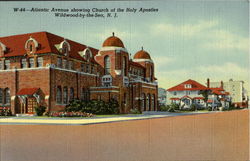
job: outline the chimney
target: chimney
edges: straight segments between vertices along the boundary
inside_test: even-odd
[[[207,78],[207,88],[210,88],[210,80],[211,79]]]
[[[221,87],[223,90],[224,85],[222,80],[221,83]]]

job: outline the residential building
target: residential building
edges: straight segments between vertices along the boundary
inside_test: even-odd
[[[27,33],[26,34],[4,37],[0,37],[0,107],[10,108],[13,114],[25,113],[34,114],[34,107],[41,105],[46,106],[48,111],[62,111],[71,99],[79,99],[87,101],[92,99],[108,101],[113,98],[119,102],[120,113],[128,113],[132,108],[136,108],[142,111],[150,111],[158,109],[157,99],[158,97],[158,87],[155,75],[155,67],[149,53],[142,49],[135,53],[134,58],[130,57],[126,48],[122,41],[117,37],[114,34],[106,39],[99,50],[77,42],[46,32]]]
[[[248,107],[248,98],[246,89],[244,87],[244,81],[235,81],[232,79],[231,79],[227,82],[222,82],[224,81],[218,82],[211,82],[210,85],[211,87],[216,88],[221,87],[228,92],[229,92],[232,100],[232,102],[235,106],[242,107]]]
[[[195,81],[195,80],[190,79],[188,80],[183,82],[175,86],[168,89],[167,90],[167,104],[175,103],[180,105],[180,107],[187,108],[189,108],[191,104],[197,104],[200,106],[204,107],[205,105],[204,97],[203,96],[200,91],[208,90],[207,89],[207,87]]]
[[[195,104],[201,107],[207,107],[205,106],[216,107],[225,107],[225,108],[229,107],[230,101],[231,101],[230,94],[230,93],[225,91],[222,87],[215,88],[211,88],[210,85],[210,81],[208,78],[207,83],[207,87],[193,80],[190,79],[186,81],[173,87],[168,89],[167,92],[167,104],[175,103],[180,105],[181,108],[189,108],[191,104]]]

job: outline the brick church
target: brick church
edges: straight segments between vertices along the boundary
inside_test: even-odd
[[[99,50],[47,32],[37,32],[28,34],[0,37],[0,108],[10,108],[13,114],[33,114],[36,106],[41,105],[46,106],[48,111],[62,111],[71,99],[75,99],[88,100],[92,99],[108,101],[115,98],[118,101],[121,113],[128,113],[131,109],[136,108],[142,111],[154,111],[158,109],[157,97],[158,87],[155,76],[154,65],[149,53],[142,49],[135,54],[133,58],[131,58],[122,41],[117,37],[114,34],[103,42],[102,46]]]

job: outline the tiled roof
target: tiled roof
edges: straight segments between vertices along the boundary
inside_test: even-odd
[[[19,35],[10,36],[6,37],[0,37],[0,42],[2,42],[7,48],[7,52],[5,52],[4,57],[19,56],[25,55],[26,54],[25,45],[26,41],[31,37],[35,39],[39,44],[39,46],[36,52],[36,54],[49,53],[53,53],[57,54],[62,55],[58,50],[55,45],[59,45],[64,39],[65,38],[50,33],[48,32],[34,32],[36,33],[31,33]],[[69,57],[80,60],[85,60],[78,52],[82,51],[87,48],[87,46],[74,41],[68,40],[67,38],[67,41],[70,45]],[[94,48],[89,47],[94,57],[98,52],[98,50]],[[91,61],[95,62],[93,57]]]
[[[180,98],[170,98],[170,100],[180,100]]]
[[[208,89],[207,87],[193,80],[190,79],[177,85],[166,90],[170,92],[173,91],[182,91],[191,90],[189,91],[196,90],[204,90]],[[190,84],[191,86],[191,88],[185,88],[186,83],[187,84]]]
[[[186,98],[193,99],[189,96],[185,95],[186,96],[181,97],[181,99]]]
[[[195,97],[192,99],[204,99],[204,97]]]
[[[18,93],[17,91],[17,95],[32,95],[36,93],[39,89],[40,88],[25,88],[21,89]]]

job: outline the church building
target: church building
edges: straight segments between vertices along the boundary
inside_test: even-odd
[[[121,40],[113,34],[104,41],[101,48],[97,49],[53,34],[48,32],[38,32],[4,37],[0,37],[0,109],[5,108],[10,108],[13,114],[31,114],[35,113],[34,107],[41,105],[45,106],[48,111],[62,111],[71,99],[92,100],[91,99],[108,101],[114,99],[118,101],[121,113],[127,113],[132,109],[136,108],[141,111],[154,111],[158,110],[157,93],[158,95],[158,85],[155,76],[155,67],[149,53],[142,48],[131,58],[125,46]]]

